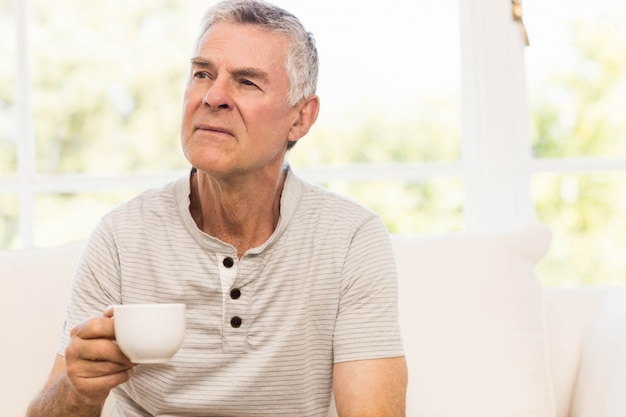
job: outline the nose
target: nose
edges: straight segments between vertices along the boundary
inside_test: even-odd
[[[226,82],[218,78],[209,86],[204,96],[203,100],[203,104],[209,108],[213,110],[224,109],[228,109],[232,107],[232,99]]]

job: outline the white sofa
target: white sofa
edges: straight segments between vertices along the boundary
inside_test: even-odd
[[[408,417],[626,417],[626,289],[614,287],[542,288],[534,272],[536,263],[546,253],[551,235],[544,226],[534,225],[521,230],[493,235],[450,235],[411,239],[393,238],[399,274],[400,310],[410,377],[407,410]],[[0,253],[0,299],[2,353],[0,366],[5,376],[0,381],[0,417],[22,417],[28,403],[47,378],[54,356],[73,269],[82,247],[81,242],[51,249],[39,249]],[[109,404],[103,415],[111,413]]]

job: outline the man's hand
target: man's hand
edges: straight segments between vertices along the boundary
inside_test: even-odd
[[[105,312],[104,317],[94,318],[79,324],[70,332],[71,340],[65,352],[66,370],[67,376],[79,397],[87,403],[102,403],[107,397],[112,388],[129,380],[134,371],[134,366],[122,352],[114,341],[115,337],[113,319],[112,320],[113,311],[111,307]]]
[[[113,312],[110,307],[102,317],[93,318],[79,324],[70,333],[71,338],[70,343],[65,352],[65,357],[57,355],[51,374],[46,385],[38,397],[32,402],[27,417],[59,417],[63,416],[84,417],[99,416],[104,403],[112,388],[129,380],[134,372],[135,366],[121,351],[114,341],[115,337],[113,321]]]

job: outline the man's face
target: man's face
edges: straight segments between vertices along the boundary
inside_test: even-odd
[[[189,78],[184,97],[181,137],[184,154],[193,166],[215,176],[233,179],[237,176],[258,177],[266,169],[274,170],[282,167],[287,141],[299,139],[291,132],[299,111],[288,104],[289,81],[285,66],[287,53],[290,42],[286,35],[269,32],[252,25],[237,25],[221,22],[211,27],[200,40],[192,62]]]

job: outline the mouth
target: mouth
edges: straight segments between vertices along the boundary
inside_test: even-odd
[[[195,131],[199,131],[207,133],[220,134],[231,136],[234,136],[232,132],[229,130],[225,128],[217,126],[206,124],[200,124],[195,127]]]

